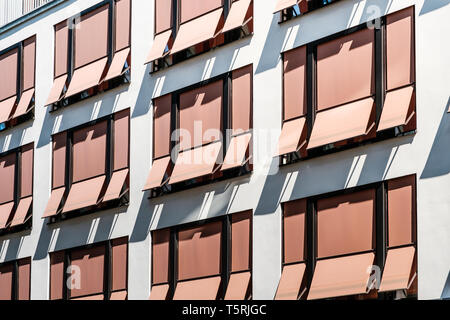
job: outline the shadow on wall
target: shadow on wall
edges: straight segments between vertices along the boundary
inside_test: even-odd
[[[393,2],[393,0],[382,4],[377,0],[368,0],[366,3],[364,13],[362,17],[361,21],[366,21],[371,18],[369,17],[377,12],[373,10],[379,9],[381,14],[387,13]],[[419,15],[423,15],[439,9],[450,4],[450,0],[425,0],[425,1],[420,11]]]
[[[133,229],[130,236],[129,242],[140,242],[145,240],[150,231],[151,226],[156,218],[158,208],[158,204],[149,204],[150,200],[148,198],[148,192],[141,192],[142,194],[140,204]]]
[[[381,4],[379,0],[369,0],[365,2],[364,10],[360,20],[361,23],[368,21],[380,16],[384,16],[389,10],[393,2],[393,0],[392,0],[382,3]]]
[[[43,147],[50,143],[52,139],[51,140],[51,135],[54,131],[54,128],[56,119],[55,114],[51,114],[48,112],[48,108],[44,108],[45,110],[45,114],[44,119],[38,140],[37,139],[36,149],[39,148]]]
[[[138,102],[142,101],[142,104],[137,105],[135,109],[134,117],[145,114],[152,109],[151,102],[152,98],[158,97],[197,83],[215,76],[220,75],[235,68],[235,61],[241,49],[250,45],[253,36],[249,36],[226,45],[221,53],[220,59],[218,58],[214,49],[177,64],[164,70],[159,71],[149,75],[150,67],[147,67],[139,94]],[[182,72],[185,76],[180,78],[180,68],[184,68]]]
[[[274,176],[267,177],[257,210],[256,214],[262,214],[274,212],[279,204],[277,199],[281,199],[282,202],[301,199],[311,196],[345,189],[352,185],[364,185],[383,180],[388,172],[390,167],[396,156],[399,146],[412,143],[414,136],[407,136],[400,138],[395,138],[388,141],[372,144],[368,146],[357,147],[346,151],[343,151],[309,160],[304,162],[300,168],[296,165],[287,166],[280,169],[282,178],[281,179]],[[298,172],[292,188],[292,194],[288,195],[284,195],[283,186],[289,185],[289,180],[295,172]],[[370,148],[370,152],[366,154],[363,148]],[[336,154],[341,156],[335,159]]]
[[[450,173],[450,155],[447,151],[450,143],[450,126],[449,115],[447,111],[450,107],[450,96],[448,101],[443,113],[439,127],[434,140],[433,144],[423,171],[420,179],[432,178],[433,177],[445,175]]]
[[[132,118],[146,115],[153,110],[152,99],[174,91],[181,88],[177,87],[169,87],[180,82],[180,75],[177,68],[172,67],[162,71],[150,74],[151,67],[148,63],[141,79],[132,79],[132,83],[139,83],[139,87],[137,99],[134,106]],[[234,65],[235,58],[239,52],[241,47],[249,45],[252,38],[248,37],[237,41],[238,46],[234,52],[227,55],[219,60],[213,57],[206,60],[204,58],[208,53],[203,54],[193,59],[197,61],[192,64],[189,68],[189,76],[184,79],[194,79],[184,86],[187,86],[199,82],[208,77],[208,73],[215,75],[220,74],[218,70],[232,70]],[[151,126],[149,122],[148,136],[150,137],[151,133]],[[177,65],[179,66],[183,65],[184,61]],[[199,66],[204,63],[203,69]],[[190,59],[184,63],[189,63]]]
[[[47,221],[44,221],[41,230],[34,254],[33,260],[41,260],[46,258],[50,249],[50,246],[53,241],[53,238],[58,235],[57,234],[56,227],[51,227],[47,225]],[[82,234],[76,236],[78,239],[82,238]]]
[[[12,129],[8,129],[1,132],[0,143],[0,153],[2,153],[19,147],[24,144],[24,138],[27,130],[32,129],[33,121],[28,121]]]
[[[441,299],[450,300],[450,271],[449,271],[446,282],[445,283],[441,296]]]
[[[450,0],[425,0],[424,4],[420,12],[420,15],[423,15],[435,10],[439,9],[450,4]]]
[[[13,238],[9,238],[8,240],[0,240],[0,257],[4,257],[3,261],[6,262],[18,259],[21,248],[22,247],[25,236],[29,236],[30,235],[30,231],[20,233]]]
[[[290,200],[301,199],[313,195],[324,193],[324,186],[326,186],[330,191],[341,190],[347,187],[347,183],[352,174],[352,168],[354,167],[355,155],[351,154],[350,156],[334,161],[330,161],[330,157],[333,157],[333,155],[312,159],[314,166],[309,166],[307,162],[303,169],[300,169],[297,177],[294,183],[293,191]],[[294,173],[296,170],[292,170]]]
[[[90,214],[72,219],[70,225],[64,221],[50,225],[47,224],[47,220],[43,223],[43,227],[41,231],[40,236],[35,252],[33,260],[38,260],[45,259],[50,251],[56,251],[85,245],[91,243],[97,243],[111,239],[118,216],[123,208],[116,209]]]
[[[362,185],[384,180],[389,172],[391,166],[394,161],[400,146],[408,144],[412,144],[415,137],[415,135],[410,135],[403,137],[399,137],[386,141],[381,145],[379,144],[380,148],[375,147],[366,157],[358,181],[358,185]]]
[[[121,99],[122,94],[127,92],[130,84],[127,84],[87,99],[62,108],[62,109],[50,113],[48,107],[46,107],[45,117],[41,128],[37,148],[42,147],[50,143],[52,139],[51,135],[91,121],[114,113],[118,104],[118,100]],[[126,106],[131,108],[131,105]]]
[[[130,118],[136,118],[140,116],[146,115],[151,108],[151,100],[155,90],[159,87],[159,82],[164,81],[163,78],[158,78],[151,82],[149,74],[150,70],[150,64],[147,64],[145,70],[141,79],[135,79],[136,73],[132,74],[132,77],[130,86],[133,86],[135,84],[139,84],[139,88],[137,98],[134,105],[133,112]],[[148,136],[150,136],[151,127],[149,126]]]
[[[275,157],[271,160],[269,173],[277,173],[275,174],[268,174],[264,182],[263,188],[259,197],[259,199],[255,208],[254,215],[261,215],[274,214],[279,206],[280,200],[282,198],[285,191],[285,187],[288,183],[292,177],[292,174],[287,174],[283,172],[278,172],[279,159]]]
[[[299,164],[294,164],[280,167],[278,173],[274,175],[268,175],[264,183],[263,189],[254,213],[256,215],[274,214],[281,202],[285,202],[323,193],[323,187],[326,186],[332,191],[341,190],[347,187],[347,182],[352,174],[354,159],[354,155],[335,161],[328,161],[333,155],[313,159],[314,167],[308,166],[309,160]],[[273,158],[271,165],[271,172],[275,172],[279,162],[277,158]],[[285,195],[287,186],[293,183],[292,192],[290,195]],[[330,166],[333,170],[328,170],[328,166]],[[295,172],[299,175],[294,176]],[[296,180],[291,182],[292,178]]]
[[[285,38],[288,36],[283,37],[283,32],[279,25],[279,14],[273,14],[272,19],[269,30],[268,30],[265,43],[260,57],[258,60],[258,65],[255,70],[255,74],[263,73],[268,70],[276,67],[278,63],[281,58],[279,53],[281,52]],[[292,28],[290,28],[288,32],[292,32]]]
[[[130,242],[137,242],[145,240],[152,229],[159,229],[181,224],[229,214],[236,194],[241,184],[248,183],[248,179],[237,178],[234,182],[225,182],[219,185],[215,184],[197,187],[176,193],[148,200],[149,192],[143,192],[141,204],[132,233],[130,237]],[[178,202],[177,199],[184,199]]]
[[[249,46],[254,36],[255,35],[251,35],[243,38],[232,43],[227,45],[236,47],[234,50],[225,56],[224,56],[219,59],[215,59],[211,68],[212,72],[210,73],[217,76],[223,72],[220,70],[227,70],[231,71],[235,69],[235,65],[236,59],[239,54],[240,50],[244,47]],[[206,65],[204,71],[207,71]]]

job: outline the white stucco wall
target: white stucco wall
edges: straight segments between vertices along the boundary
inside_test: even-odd
[[[33,221],[33,231],[0,237],[0,262],[32,256],[31,299],[47,299],[49,290],[49,252],[129,235],[129,299],[147,299],[150,290],[151,242],[149,230],[250,209],[254,210],[253,253],[253,298],[258,299],[273,299],[281,272],[281,202],[416,173],[418,178],[417,188],[419,299],[441,298],[449,294],[450,244],[450,164],[450,116],[446,112],[449,106],[450,61],[448,57],[450,26],[450,4],[445,1],[421,0],[345,0],[283,24],[278,25],[278,15],[273,15],[275,0],[254,0],[254,35],[211,51],[150,76],[149,67],[144,65],[153,37],[153,0],[133,0],[132,17],[132,76],[131,83],[50,114],[44,105],[52,85],[54,36],[53,25],[95,4],[99,0],[85,0],[66,2],[0,36],[0,50],[37,33],[36,98],[35,120],[0,133],[0,153],[30,142],[35,142]],[[156,97],[251,63],[254,70],[254,87],[253,122],[255,130],[265,128],[280,131],[282,103],[282,64],[279,53],[409,6],[416,4],[417,118],[417,134],[373,144],[287,166],[274,175],[267,175],[270,163],[275,170],[278,166],[270,157],[270,153],[256,150],[253,175],[208,185],[151,200],[142,190],[151,165],[152,115],[151,97]],[[51,186],[51,139],[50,135],[128,107],[131,107],[131,187],[129,208],[112,210],[65,221],[48,226],[41,217],[49,198]],[[277,136],[271,138],[271,146],[275,147]],[[255,136],[255,147],[261,144]]]

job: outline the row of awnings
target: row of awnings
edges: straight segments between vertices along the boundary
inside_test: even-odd
[[[178,282],[175,289],[173,300],[214,300],[217,298],[222,281],[221,276],[216,276],[207,278]],[[227,300],[245,300],[247,291],[250,285],[251,279],[251,272],[247,271],[246,272],[234,273],[231,274],[229,279],[227,288],[224,299]],[[166,300],[169,292],[169,284],[164,284],[162,285],[157,285],[153,286],[150,296],[150,300]]]
[[[113,79],[121,76],[129,70],[129,67],[127,63],[130,53],[130,48],[126,48],[115,53],[110,64],[108,66],[108,58],[106,57],[74,70],[70,83],[68,85],[68,75],[66,74],[55,79],[53,85],[46,103],[46,105],[51,105],[60,101],[63,99],[71,97]]]
[[[241,0],[233,2],[225,22],[223,24],[223,7],[180,25],[174,40],[172,38],[172,29],[156,35],[151,49],[146,62],[149,63],[166,56],[180,52],[193,46],[216,38],[220,34],[245,26],[252,20],[252,16],[248,14],[251,7],[252,0]]]
[[[379,293],[386,292],[409,289],[413,281],[416,277],[416,273],[414,268],[415,246],[389,249],[386,260],[380,283],[380,278],[381,274],[374,268],[374,261],[375,257],[374,253],[369,253],[353,255],[344,257],[321,260],[317,261],[312,281],[307,298],[309,300],[330,298],[353,295],[365,294],[375,287]],[[305,263],[299,263],[284,266],[275,299],[280,300],[296,300],[304,295],[306,289],[302,289],[302,284],[306,268]]]
[[[67,213],[82,209],[87,208],[120,199],[128,190],[127,182],[129,175],[129,169],[123,169],[114,172],[108,184],[106,184],[106,176],[103,175],[93,178],[72,184],[67,195],[66,200],[63,205],[63,199],[66,193],[66,187],[57,188],[53,190],[42,218],[53,217],[58,215],[61,213]]]
[[[306,121],[305,117],[287,121],[283,125],[282,131],[280,136],[277,153],[274,156],[280,156],[298,151],[307,144],[307,149],[311,149],[342,141],[367,135],[375,127],[375,121],[374,114],[375,106],[373,97],[362,100],[338,107],[318,112],[316,116],[310,139],[306,142]],[[385,101],[380,120],[377,128],[377,132],[398,127],[407,125],[411,120],[415,114],[413,101],[414,97],[414,86],[409,86],[397,90],[388,92]]]
[[[244,166],[249,160],[247,154],[252,136],[249,132],[231,138],[227,152],[224,158],[223,163],[219,165],[222,148],[222,142],[218,141],[199,147],[193,149],[180,152],[177,158],[171,175],[168,178],[167,174],[171,161],[171,156],[167,156],[159,159],[154,160],[152,167],[143,191],[161,187],[167,184],[174,184],[209,175],[215,172],[219,169],[223,171]]]
[[[374,267],[375,253],[368,253],[322,260],[318,261],[315,268],[313,278],[307,299],[312,300],[363,294],[367,293],[376,286],[378,293],[409,289],[416,276],[414,268],[415,246],[406,247],[388,250],[387,258],[381,280],[372,275],[381,276]],[[173,300],[213,300],[217,297],[221,282],[221,276],[178,282],[174,294]],[[306,268],[305,262],[284,266],[275,299],[280,300],[296,300],[304,295],[305,289],[301,292],[303,279]],[[243,300],[250,284],[251,272],[244,272],[231,274],[226,292],[225,300]],[[164,300],[168,298],[169,284],[153,285],[150,297],[151,300]]]
[[[32,217],[29,214],[32,204],[33,198],[34,197],[31,196],[20,199],[13,216],[10,222],[8,222],[9,219],[14,210],[14,205],[15,205],[14,201],[0,205],[0,230],[19,226],[24,224]]]
[[[29,113],[34,107],[33,99],[34,97],[35,89],[33,88],[23,92],[18,102],[16,96],[6,99],[0,103],[0,124],[20,117]],[[13,113],[14,107],[16,107],[15,111]],[[17,102],[17,107],[15,106]]]
[[[311,149],[346,140],[367,135],[375,127],[374,112],[375,105],[373,98],[367,98],[347,105],[318,112],[316,117],[311,136],[307,143],[306,117],[299,118],[285,122],[281,132],[276,156],[297,152],[304,147]],[[167,183],[173,184],[208,175],[213,173],[218,169],[216,165],[222,148],[221,142],[216,142],[194,149],[180,152],[171,175],[167,178],[167,172],[171,162],[171,156],[155,159],[144,190],[148,190],[160,187]],[[414,89],[411,85],[404,88],[393,91],[387,93],[385,103],[378,126],[377,131],[382,131],[400,126],[407,125],[414,115],[413,101],[414,97]],[[221,171],[239,167],[245,164],[245,157],[252,134],[248,133],[243,135],[232,137]],[[190,161],[196,159],[202,159],[202,161]]]

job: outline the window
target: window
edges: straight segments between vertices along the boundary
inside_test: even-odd
[[[365,24],[296,49],[284,53],[283,125],[276,156],[280,156],[283,164],[347,148],[364,143],[389,138],[414,132],[416,127],[415,101],[414,6],[382,18],[380,29],[370,28]]]
[[[188,225],[154,231],[152,233],[152,286],[150,300],[214,300],[218,299],[233,300],[246,300],[251,298],[252,243],[252,211],[247,211],[223,217],[200,222]]]
[[[120,238],[101,243],[78,248],[54,252],[50,253],[50,300],[127,300],[128,258],[128,238]]]
[[[34,36],[0,52],[0,77],[2,85],[0,87],[0,131],[34,118],[35,75],[36,36]]]
[[[306,224],[306,209],[307,203],[305,199],[284,204],[283,235],[283,265],[282,274],[277,291],[275,299],[280,300],[297,300],[298,296],[303,297],[304,291],[300,292],[306,266],[306,234],[305,230]]]
[[[0,181],[2,182],[0,186],[0,234],[11,233],[31,229],[33,204],[33,174],[34,152],[34,144],[29,144],[19,148],[0,154]]]
[[[71,104],[99,93],[129,82],[130,78],[131,52],[130,46],[131,6],[131,0],[106,0],[55,26],[54,75],[54,83],[46,103],[52,111],[64,106]]]
[[[53,158],[52,191],[43,218],[49,217],[51,222],[72,217],[72,216],[128,204],[129,178],[129,108],[106,117],[67,131],[53,135]]]
[[[30,285],[31,263],[31,258],[26,258],[17,260],[0,264],[0,300],[30,300]]]
[[[336,2],[340,0],[277,0],[277,1],[274,13],[280,12],[280,21],[284,22],[296,17],[307,13],[323,7]]]
[[[239,175],[245,174],[251,171],[250,157],[251,159],[252,120],[252,66],[250,65],[170,94],[153,99],[154,112],[153,127],[153,164],[144,190],[152,190],[151,197],[184,189],[189,186],[202,184]]]
[[[283,269],[275,299],[326,299],[331,298],[362,299],[389,299],[402,297],[413,298],[417,293],[415,256],[416,246],[416,206],[415,175],[395,179],[340,192],[283,203]]]
[[[155,22],[154,26],[155,36],[151,50],[147,59],[147,63],[152,63],[152,71],[154,72],[177,63],[221,45],[228,43],[246,36],[253,32],[253,0],[155,0]]]

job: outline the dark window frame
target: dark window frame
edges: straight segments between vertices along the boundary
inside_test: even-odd
[[[225,296],[231,274],[249,272],[253,275],[253,256],[252,252],[253,246],[252,238],[253,230],[253,213],[250,218],[250,250],[249,254],[250,260],[250,267],[249,269],[232,272],[231,267],[232,239],[232,215],[242,213],[237,211],[237,213],[229,214],[223,216],[205,219],[193,222],[186,223],[162,229],[153,230],[152,233],[161,231],[168,230],[170,235],[169,240],[168,282],[162,283],[155,283],[152,276],[151,287],[163,285],[169,285],[167,300],[172,300],[177,286],[178,282],[186,282],[195,280],[206,279],[221,276],[221,282],[216,300],[222,300]],[[197,227],[216,222],[222,222],[221,243],[221,259],[220,274],[187,279],[178,281],[178,232]],[[151,268],[151,275],[153,275],[153,268],[154,264],[152,259]],[[250,283],[250,298],[252,295],[252,287]],[[151,246],[153,249],[154,239],[153,235]]]
[[[22,163],[21,161],[22,157],[23,149],[28,147],[33,146],[33,157],[32,192],[32,197],[34,193],[34,143],[32,142],[19,147],[0,154],[0,158],[13,154],[15,154],[15,162],[14,185],[14,206],[11,212],[15,212],[21,199],[21,182]],[[24,231],[30,231],[32,228],[32,223],[33,207],[31,204],[28,215],[27,214],[28,218],[24,224],[18,225],[13,227],[9,226],[2,230],[0,230],[0,236],[8,234],[12,234]]]
[[[384,105],[386,94],[390,92],[412,86],[417,93],[416,68],[414,68],[414,81],[409,84],[393,89],[387,90],[386,41],[386,20],[388,15],[372,21],[374,28],[374,69],[373,80],[375,83],[375,88],[374,92],[371,96],[375,102],[375,129],[374,137],[365,137],[362,139],[347,139],[343,145],[335,146],[339,141],[308,150],[306,156],[301,156],[300,151],[280,156],[280,166],[288,165],[294,163],[366,145],[397,137],[412,135],[417,132],[417,126],[409,130],[401,126],[385,130],[381,132],[376,131]],[[285,102],[284,95],[284,70],[282,73],[282,125],[286,122],[301,118],[306,118],[307,134],[307,142],[311,136],[317,112],[317,47],[322,44],[353,34],[359,31],[370,29],[366,22],[359,25],[336,33],[314,41],[304,45],[306,48],[306,93],[306,114],[287,120],[284,119]],[[413,49],[413,59],[415,63],[416,50],[415,47],[416,40],[415,27],[412,28],[413,41],[412,45]],[[332,107],[328,109],[338,108],[353,102],[361,101],[368,98],[364,97],[338,105]],[[414,13],[412,19],[413,26],[415,26],[415,7],[413,7]],[[292,52],[300,47],[296,47],[285,52]],[[283,51],[282,56],[282,61],[285,61]],[[376,27],[378,22],[381,27]]]
[[[18,282],[19,274],[19,264],[22,262],[29,262],[30,268],[30,276],[28,280],[29,286],[29,290],[28,294],[30,298],[27,300],[31,300],[31,275],[32,261],[31,257],[27,257],[19,259],[18,259],[1,263],[0,262],[0,267],[3,267],[8,265],[12,265],[13,268],[12,273],[12,284],[11,301],[18,301],[19,299],[19,280]]]
[[[51,135],[53,141],[54,137],[64,133],[66,134],[65,175],[65,182],[64,186],[65,190],[61,203],[65,203],[68,195],[73,184],[72,178],[73,176],[73,135],[76,131],[89,128],[103,122],[107,121],[105,168],[105,173],[84,179],[76,182],[79,183],[105,175],[105,186],[109,185],[114,171],[114,141],[113,126],[114,128],[115,115],[123,111],[129,110],[128,108],[123,110],[88,122],[74,127],[64,131],[56,133]],[[70,219],[114,208],[128,206],[129,204],[129,191],[119,199],[105,203],[101,203],[95,206],[80,209],[65,213],[61,213],[56,216],[51,216],[47,224],[51,224]],[[52,191],[56,189],[53,185],[54,161],[52,161]],[[130,151],[128,154],[128,170],[130,166]],[[128,126],[128,135],[130,138],[130,126]],[[130,143],[127,147],[130,148]],[[51,152],[54,152],[53,147]]]
[[[82,11],[78,14],[72,16],[66,19],[68,27],[67,65],[67,76],[66,85],[64,91],[66,91],[72,79],[75,68],[75,34],[73,30],[70,26],[75,25],[78,19],[104,6],[108,5],[108,39],[107,68],[109,68],[115,53],[115,39],[116,31],[115,27],[116,17],[116,2],[120,0],[104,0]],[[90,98],[107,91],[111,90],[120,86],[131,82],[131,61],[126,60],[129,68],[122,76],[109,80],[94,87],[83,91],[70,97],[61,99],[60,101],[49,105],[51,113],[62,108]],[[132,22],[132,1],[130,1],[129,37],[130,41],[130,50],[131,48],[131,38],[132,34],[131,30]],[[58,78],[55,76],[56,64],[56,54],[54,54],[53,65],[53,79]],[[56,35],[56,26],[65,21],[62,21],[53,27]],[[89,63],[94,63],[104,58],[99,58]],[[54,53],[56,53],[56,43],[54,43]],[[78,68],[79,69],[87,65],[86,64]]]
[[[33,35],[7,48],[0,51],[0,56],[4,55],[13,50],[18,49],[17,77],[16,88],[16,103],[20,101],[23,91],[24,93],[23,86],[24,58],[23,54],[24,50],[24,45],[25,41],[35,38],[34,43],[35,41],[34,59],[35,63],[34,70],[34,88],[36,88],[36,57],[37,39],[36,35]],[[35,116],[35,93],[30,103],[31,107],[27,113],[16,118],[13,118],[3,123],[4,127],[2,129],[2,123],[0,123],[0,132],[4,132],[8,129],[29,121],[30,120],[34,120]]]
[[[229,31],[224,34],[224,41],[213,45],[212,46],[209,40],[197,45],[204,45],[204,48],[197,51],[197,48],[193,47],[188,48],[174,54],[175,55],[170,54],[151,62],[150,74],[152,74],[187,60],[198,56],[208,52],[215,48],[217,48],[246,37],[252,34],[254,30],[250,30],[239,28],[238,29]],[[217,8],[185,21],[181,23],[181,0],[171,0],[172,2],[171,27],[172,35],[171,37],[174,41],[181,25],[208,14],[218,9]],[[227,19],[233,0],[222,0],[222,2],[224,21]],[[170,29],[156,33],[156,23],[157,13],[154,9],[154,37]]]
[[[383,272],[386,260],[388,248],[395,249],[413,246],[417,249],[417,205],[413,206],[412,221],[412,243],[398,246],[389,247],[388,240],[388,209],[387,205],[388,197],[388,182],[398,178],[390,179],[351,188],[326,193],[305,198],[307,202],[307,208],[305,216],[305,237],[304,244],[306,253],[303,261],[299,261],[290,263],[285,263],[284,232],[282,228],[282,267],[302,263],[306,263],[306,268],[303,281],[301,288],[306,289],[306,297],[310,289],[317,261],[328,260],[336,258],[352,256],[371,252],[375,254],[375,262],[380,268],[381,273]],[[367,190],[375,190],[375,196],[374,223],[373,228],[374,238],[372,250],[369,250],[319,258],[317,256],[318,239],[317,236],[317,201],[322,199],[351,194]],[[394,296],[394,292],[381,293],[377,292],[377,300],[393,300]],[[404,176],[399,178],[404,178],[410,176],[414,176],[414,189],[413,199],[415,204],[417,204],[417,174]],[[285,213],[284,204],[298,200],[291,200],[283,203],[282,210],[282,223],[284,223]],[[415,294],[407,297],[407,299],[418,299]],[[334,299],[339,297],[325,299]]]
[[[79,250],[87,250],[103,246],[105,247],[104,266],[103,291],[99,293],[90,294],[78,297],[74,297],[74,299],[92,297],[103,293],[104,300],[110,300],[111,294],[115,292],[119,292],[124,290],[112,290],[112,268],[113,264],[112,253],[112,244],[114,240],[118,240],[123,238],[118,238],[99,242],[97,243],[89,244],[67,249],[51,252],[50,254],[62,253],[64,261],[63,271],[62,300],[74,300],[70,298],[70,288],[67,287],[68,274],[67,272],[68,268],[71,264],[71,254]],[[128,269],[129,253],[129,239],[127,236],[127,261],[126,270],[127,276],[126,287],[126,291],[128,291],[129,268]],[[51,289],[51,276],[50,278],[50,291]]]
[[[180,126],[180,98],[181,94],[204,87],[208,85],[219,81],[223,81],[222,114],[221,132],[222,134],[222,145],[219,157],[222,162],[225,157],[232,137],[246,134],[254,129],[252,116],[249,125],[251,130],[238,133],[231,136],[229,130],[233,129],[232,126],[232,78],[233,72],[242,68],[236,69],[214,77],[183,88],[170,93],[172,101],[170,117],[170,144],[169,157],[174,153],[178,154],[180,150],[175,150],[179,143],[180,137],[176,135],[176,140],[172,140],[172,134],[174,131],[179,132]],[[192,181],[183,181],[172,185],[168,184],[151,190],[149,198],[153,198],[195,187],[246,175],[252,173],[253,167],[248,161],[244,166],[228,170],[224,172],[220,171],[206,176],[198,177]],[[152,125],[152,144],[155,145],[155,138],[154,125]],[[153,148],[152,160],[154,161],[168,156],[162,156],[155,158],[154,154],[155,148]],[[251,107],[250,114],[253,115],[253,94],[251,97]],[[174,165],[171,159],[169,167],[169,173],[173,169]],[[216,142],[218,140],[202,144],[203,147]],[[192,150],[201,146],[191,147],[182,151]],[[253,73],[251,79],[251,86],[253,89]],[[151,99],[153,104],[155,100],[161,97]],[[242,67],[243,68],[250,66],[250,65]]]

